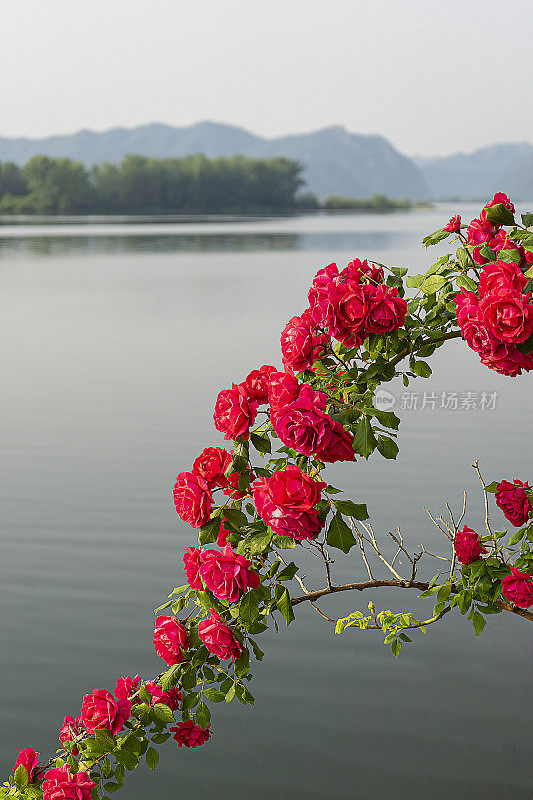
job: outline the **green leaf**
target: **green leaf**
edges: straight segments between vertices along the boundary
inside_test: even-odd
[[[253,445],[258,452],[262,455],[267,453],[271,453],[271,443],[269,437],[267,436],[260,435],[256,433],[250,433],[250,439]]]
[[[217,689],[213,688],[209,688],[204,691],[205,696],[208,700],[216,703],[221,702],[225,699],[225,693]]]
[[[95,737],[96,741],[111,750],[116,746],[116,742],[115,738],[108,729],[99,729],[95,731]]]
[[[200,692],[190,692],[184,699],[182,705],[183,710],[189,710],[193,708],[198,704],[200,697]]]
[[[236,692],[236,690],[235,683],[233,683],[226,693],[225,698],[226,702],[228,703],[232,701],[235,696]]]
[[[248,650],[243,650],[240,658],[235,661],[235,675],[240,678],[244,677],[244,676],[249,674],[250,670],[250,658]]]
[[[294,539],[290,537],[286,536],[282,536],[274,535],[272,538],[272,545],[280,549],[295,549],[296,543]]]
[[[113,755],[117,763],[121,764],[127,769],[131,771],[137,767],[139,762],[139,757],[132,752],[128,750],[120,748],[116,748],[113,753]]]
[[[521,215],[522,223],[525,227],[529,227],[533,225],[533,213],[529,212],[527,212]]]
[[[353,447],[356,453],[358,453],[366,459],[367,459],[376,447],[377,443],[370,421],[368,417],[363,417],[358,424],[353,437]]]
[[[468,291],[476,293],[478,289],[478,284],[474,280],[469,277],[465,275],[459,275],[456,280],[457,285],[464,288]]]
[[[478,611],[474,611],[471,617],[471,620],[474,627],[476,636],[480,635],[484,628],[486,623],[486,621],[482,615]]]
[[[256,660],[262,661],[264,656],[264,653],[254,640],[251,638],[249,638],[250,643]]]
[[[395,415],[393,411],[383,411],[376,409],[373,410],[373,416],[384,426],[396,430],[398,429],[400,421],[399,417]]]
[[[411,370],[417,375],[424,378],[428,378],[432,373],[431,367],[427,363],[423,361],[415,361],[411,367]]]
[[[445,238],[450,234],[443,229],[439,229],[432,233],[427,236],[422,240],[423,246],[427,247],[436,244]]]
[[[220,517],[216,517],[199,529],[198,535],[200,544],[203,545],[216,542],[220,531],[221,521]]]
[[[342,518],[341,513],[337,512],[330,524],[327,535],[327,541],[328,545],[339,549],[346,553],[356,544],[356,541],[351,530],[346,524]]]
[[[106,792],[113,793],[117,792],[121,787],[117,782],[111,781],[104,785]],[[94,789],[93,791],[93,798],[94,796]]]
[[[508,543],[510,547],[511,546],[518,544],[521,540],[526,532],[524,528],[514,533],[510,538]]]
[[[295,617],[293,611],[289,593],[286,587],[276,584],[275,589],[275,595],[276,606],[283,616],[285,618],[287,626],[293,621]]]
[[[447,279],[440,275],[432,275],[425,279],[421,287],[421,288],[424,293],[429,295],[434,294],[440,290],[447,283]]]
[[[494,481],[489,484],[485,486],[485,491],[492,493],[495,493],[499,485],[499,481]]]
[[[340,500],[336,501],[332,501],[333,503],[342,514],[359,520],[365,520],[369,517],[366,504],[357,504],[349,500]]]
[[[382,435],[378,435],[377,448],[380,453],[384,458],[389,459],[396,459],[399,449],[398,445],[392,438],[386,437]]]
[[[174,714],[167,704],[160,703],[156,703],[152,708],[152,716],[159,722],[166,724],[175,722]]]
[[[211,717],[210,711],[207,705],[202,701],[197,707],[195,715],[197,724],[202,728],[206,728],[210,721]]]
[[[499,203],[485,209],[486,219],[494,225],[514,225],[515,223],[514,217],[511,211],[503,204]]]
[[[395,658],[397,658],[400,653],[402,649],[402,644],[399,639],[396,639],[391,643],[390,648],[391,646],[391,651]]]
[[[419,288],[424,281],[424,275],[415,275],[413,276],[407,276],[405,281],[407,288]]]
[[[168,669],[161,677],[160,683],[163,690],[167,690],[171,688],[178,682],[181,669],[181,664],[175,664]],[[151,697],[149,701],[151,704]]]
[[[296,574],[299,568],[295,564],[294,562],[290,562],[285,568],[276,573],[276,580],[281,581],[287,580],[291,580]]]
[[[253,589],[244,594],[238,606],[239,615],[239,619],[247,628],[259,615],[259,605],[263,599],[262,594],[258,589]]]
[[[159,761],[159,754],[157,750],[150,746],[146,752],[146,761],[147,765],[152,771],[156,771]]]
[[[15,771],[14,776],[16,788],[22,791],[27,787],[29,783],[29,779],[27,770],[24,765],[20,764]]]

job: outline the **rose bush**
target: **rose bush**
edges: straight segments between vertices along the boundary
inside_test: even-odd
[[[466,494],[462,512],[446,521],[429,513],[443,537],[434,557],[424,550],[409,553],[400,532],[388,534],[405,567],[404,572],[374,531],[365,502],[339,497],[340,490],[323,479],[327,463],[375,458],[396,459],[399,417],[378,407],[375,392],[385,383],[430,377],[432,369],[426,360],[450,339],[462,338],[488,368],[513,378],[533,369],[533,214],[522,214],[522,225],[515,220],[515,208],[507,196],[499,192],[467,226],[458,215],[423,240],[426,248],[454,236],[455,252],[441,255],[423,275],[407,275],[407,269],[356,259],[341,269],[332,263],[316,272],[308,294],[309,308],[289,320],[281,333],[282,371],[268,364],[251,371],[243,381],[219,392],[214,409],[215,428],[233,445],[231,452],[215,444],[202,450],[189,471],[178,473],[173,494],[176,513],[197,532],[198,540],[182,555],[186,584],[176,587],[156,612],[153,645],[166,667],[153,679],[120,676],[114,693],[98,688],[83,698],[80,715],[66,716],[58,734],[62,748],[42,766],[32,746],[20,752],[12,776],[0,789],[0,796],[54,800],[103,800],[118,790],[143,757],[151,770],[158,768],[158,746],[172,737],[178,747],[201,747],[211,736],[211,704],[236,701],[253,706],[251,658],[264,658],[256,639],[273,621],[290,624],[300,603],[310,603],[338,634],[350,628],[375,631],[397,657],[415,630],[425,630],[454,610],[468,618],[478,636],[492,614],[508,613],[533,622],[533,494],[527,480],[503,478],[486,484],[475,461],[486,507],[484,530],[467,518]],[[315,605],[332,592],[376,590],[382,587],[412,590],[435,601],[427,619],[417,619],[408,611],[377,610],[373,602],[335,621]],[[307,587],[296,562],[305,549],[324,565],[324,582],[319,588]],[[351,584],[334,583],[332,550],[336,560],[353,549],[362,557]],[[491,494],[514,530],[493,531],[489,514]],[[421,578],[418,570],[438,557],[439,570],[429,567]]]

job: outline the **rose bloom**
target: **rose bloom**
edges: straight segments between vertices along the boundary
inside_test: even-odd
[[[316,326],[312,319],[310,309],[306,309],[301,316],[294,316],[287,324],[281,334],[282,361],[285,368],[296,372],[300,372],[311,367],[315,360],[319,358],[327,341],[325,335],[315,336]]]
[[[324,411],[326,398],[322,395],[324,403],[320,397],[321,393],[316,392],[306,384],[301,384],[296,400],[283,406],[273,408],[271,414],[271,420],[275,433],[285,445],[304,455],[308,456],[327,446],[331,439],[331,431],[334,426],[334,422]]]
[[[259,403],[255,400],[251,400],[245,388],[241,385],[232,384],[232,388],[221,391],[218,395],[213,416],[216,429],[223,433],[226,440],[234,440],[240,437],[248,440],[249,434],[249,429],[255,420]]]
[[[507,345],[501,344],[489,355],[483,355],[481,358],[482,363],[498,373],[513,377],[522,374],[522,370],[528,372],[533,369],[533,353],[525,354],[518,350],[515,345]]]
[[[227,522],[225,515],[223,515],[220,530],[217,537],[217,545],[222,548],[226,546],[228,543],[227,539],[227,535],[232,533],[232,531],[226,528],[224,523]]]
[[[191,720],[180,723],[178,726],[170,727],[169,730],[174,733],[173,737],[178,744],[178,747],[184,746],[194,748],[202,745],[211,736],[210,727],[210,723],[205,730]]]
[[[308,294],[309,305],[314,322],[321,327],[325,327],[325,321],[330,303],[329,290],[330,285],[334,279],[340,277],[336,263],[332,263],[317,272],[314,279]]]
[[[495,263],[487,264],[481,272],[479,284],[479,295],[480,299],[493,292],[507,289],[520,294],[528,281],[520,268],[514,263],[510,263],[500,260]]]
[[[515,209],[514,205],[506,194],[502,192],[496,193],[491,201],[485,205],[480,215],[481,219],[486,219],[486,209],[498,204],[504,205],[511,213],[515,214]]]
[[[328,295],[330,300],[325,318],[325,324],[329,334],[349,347],[353,346],[358,347],[364,339],[362,331],[367,311],[367,303],[364,288],[359,282],[352,279],[346,279],[338,278],[331,282],[328,288]]]
[[[382,334],[396,330],[404,325],[407,308],[407,303],[403,298],[399,297],[397,288],[391,288],[381,284],[376,287],[370,285],[364,286],[364,291],[368,308],[364,323],[365,329],[368,333]]]
[[[250,399],[257,401],[260,404],[266,403],[268,398],[268,390],[270,377],[271,373],[276,372],[276,368],[271,365],[262,365],[259,369],[251,371],[245,380],[241,384]]]
[[[166,704],[172,711],[177,710],[179,701],[181,701],[182,696],[178,689],[172,687],[166,691],[162,689],[161,685],[147,681],[144,685],[151,696],[151,705],[158,703]]]
[[[212,591],[214,596],[222,600],[226,599],[233,603],[237,601],[242,593],[246,592],[250,588],[258,588],[260,581],[259,574],[249,569],[251,562],[241,555],[235,554],[230,544],[227,544],[222,553],[214,550],[206,550],[201,555],[200,574],[207,588]]]
[[[239,658],[242,652],[241,646],[226,623],[221,618],[219,614],[212,609],[210,619],[200,621],[198,625],[198,634],[203,643],[209,651],[222,660],[230,659],[235,660]]]
[[[532,577],[527,573],[522,572],[511,566],[511,575],[507,576],[502,579],[503,595],[515,605],[521,608],[526,609],[533,605],[533,584]]]
[[[207,484],[210,490],[219,487],[223,487],[227,485],[227,479],[224,474],[231,463],[231,456],[224,448],[216,447],[208,447],[197,457],[193,464],[192,471],[195,475],[200,476]]]
[[[92,790],[96,787],[96,783],[91,780],[87,772],[81,770],[72,776],[68,763],[59,768],[53,768],[47,771],[44,777],[43,787],[43,800],[92,800]]]
[[[347,266],[340,274],[342,278],[350,278],[360,283],[364,281],[376,284],[381,283],[384,278],[383,268],[374,264],[369,264],[367,259],[363,260],[355,259],[351,262],[349,262]]]
[[[115,690],[115,697],[128,700],[137,692],[140,682],[140,676],[136,675],[135,677],[125,677],[123,676],[118,679]]]
[[[503,479],[499,484],[496,490],[495,497],[496,504],[502,511],[507,519],[516,527],[520,527],[527,522],[531,509],[530,501],[526,491],[531,489],[527,481],[526,483],[514,478],[513,484]]]
[[[177,477],[173,492],[174,503],[177,514],[194,528],[199,528],[210,520],[212,505],[212,494],[204,478],[189,472],[182,472]]]
[[[529,338],[533,330],[533,308],[530,304],[530,294],[523,295],[503,287],[496,291],[489,293],[480,300],[479,307],[480,316],[496,339],[505,343],[519,344]]]
[[[455,215],[457,216],[452,216],[447,224],[444,228],[445,231],[451,233],[456,232],[460,230],[461,220],[461,215]]]
[[[296,377],[290,373],[284,372],[276,372],[271,375],[268,397],[268,401],[272,409],[287,405],[297,399],[299,393],[300,385]]]
[[[480,558],[481,554],[487,552],[486,548],[483,546],[477,533],[473,530],[464,525],[463,530],[456,533],[454,541],[454,546],[457,559],[463,564],[467,565]]]
[[[64,716],[64,723],[59,732],[59,740],[64,747],[66,741],[71,741],[77,737],[80,734],[84,727],[81,715],[77,715],[75,719],[70,716]],[[71,751],[74,756],[79,753],[78,747],[76,745]]]
[[[355,461],[355,452],[353,448],[353,436],[345,430],[341,424],[337,421],[333,421],[333,426],[330,430],[330,438],[328,443],[316,452],[316,457],[323,462],[332,463],[340,461]]]
[[[308,539],[314,539],[318,534],[324,523],[314,511],[307,512],[281,508],[267,503],[264,507],[262,517],[266,523],[270,526],[274,533],[279,536],[286,536],[301,541]]]
[[[496,232],[492,224],[485,219],[474,219],[470,224],[467,230],[467,244],[473,246],[482,245],[486,242],[488,238],[492,238]]]
[[[188,547],[183,557],[184,567],[189,585],[192,589],[203,590],[204,588],[200,575],[201,555],[204,548]]]
[[[158,656],[164,660],[170,666],[183,662],[183,650],[188,649],[189,643],[186,629],[180,622],[173,617],[163,616],[156,617],[153,641],[155,650]]]
[[[95,689],[92,693],[84,696],[81,711],[82,721],[89,733],[93,733],[99,729],[107,729],[114,735],[121,731],[131,714],[131,701],[126,698],[119,698],[115,699],[111,693],[104,689]]]
[[[271,476],[267,478],[263,478],[260,482],[264,484],[272,502],[279,507],[288,507],[303,511],[310,511],[321,499],[321,491],[326,487],[326,483],[312,479],[297,466],[289,466],[284,469],[277,471]]]
[[[40,754],[31,747],[25,749],[20,751],[14,767],[14,772],[16,772],[17,767],[20,765],[24,766],[28,774],[28,779],[29,783],[32,783],[35,777],[35,772],[38,766],[38,759]]]

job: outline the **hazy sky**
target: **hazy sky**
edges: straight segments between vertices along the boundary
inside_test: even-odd
[[[256,133],[271,136],[340,124],[357,133],[381,133],[405,154],[443,154],[503,141],[533,141],[533,47],[533,5],[530,0],[267,0],[97,0],[0,0],[1,51],[0,136],[38,136],[159,121],[183,126],[206,118],[241,125]]]

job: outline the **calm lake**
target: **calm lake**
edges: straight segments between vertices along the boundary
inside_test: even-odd
[[[113,689],[120,674],[155,676],[163,664],[152,651],[153,612],[171,588],[184,583],[181,557],[196,535],[174,513],[171,491],[176,473],[187,469],[205,446],[222,442],[211,421],[216,394],[264,363],[280,364],[279,335],[287,320],[307,307],[307,289],[317,269],[335,260],[341,267],[355,257],[369,257],[416,272],[428,267],[445,248],[420,249],[421,238],[460,211],[468,221],[479,212],[475,205],[441,206],[405,213],[194,222],[0,226],[1,446],[0,633],[1,638],[0,763],[2,780],[11,770],[19,750],[30,745],[47,757],[58,747],[57,733],[65,714],[78,714],[83,694],[98,686]],[[374,633],[348,630],[340,637],[310,609],[299,607],[293,625],[261,637],[266,659],[255,665],[255,706],[213,706],[212,739],[197,751],[165,745],[156,776],[140,766],[120,796],[133,800],[176,798],[226,800],[338,800],[348,798],[411,800],[519,800],[532,797],[531,732],[532,627],[524,620],[495,615],[477,639],[469,622],[455,612],[406,647],[397,661]],[[443,547],[422,506],[441,513],[445,499],[457,509],[467,488],[470,509],[465,522],[482,529],[481,495],[470,464],[478,457],[486,479],[530,479],[531,377],[503,378],[483,367],[474,353],[459,340],[432,359],[435,375],[408,388],[389,383],[400,419],[400,455],[395,463],[379,456],[329,469],[329,478],[357,502],[366,502],[377,531],[384,535],[398,524],[412,548],[422,541],[433,551]],[[343,616],[373,600],[380,609],[432,610],[412,593],[376,591],[355,597],[348,593],[321,602],[327,614]],[[335,568],[339,581],[357,580],[365,571],[357,556],[338,553]],[[440,407],[442,394],[458,393],[458,409]],[[505,524],[497,508],[492,515],[497,531]],[[493,402],[481,408],[483,391]]]

